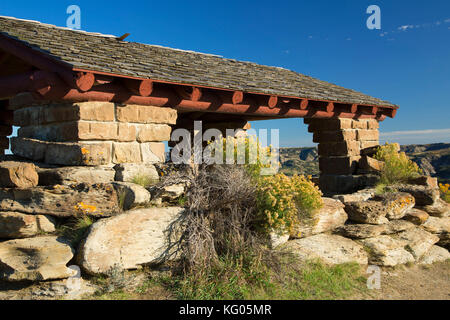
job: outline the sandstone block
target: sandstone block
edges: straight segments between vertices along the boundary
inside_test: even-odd
[[[450,204],[439,198],[432,205],[428,205],[419,207],[421,209],[427,212],[429,215],[439,217],[449,217],[450,215]]]
[[[379,145],[379,140],[373,140],[371,141],[359,141],[360,143],[360,148],[361,150],[373,147],[378,147]]]
[[[16,212],[0,212],[0,238],[6,238],[10,239],[31,237],[36,235],[42,232],[55,232],[55,223],[53,219],[48,216],[42,215],[29,215]]]
[[[415,204],[415,200],[410,194],[402,192],[391,192],[377,197],[377,200],[381,200],[386,212],[386,217],[389,219],[400,219],[405,216],[406,212],[407,212],[413,208]]]
[[[117,137],[119,141],[124,142],[128,142],[135,141],[137,133],[136,132],[136,125],[125,123],[118,123],[118,135]]]
[[[344,205],[340,201],[329,198],[323,198],[324,206],[320,209],[315,212],[312,221],[301,221],[298,225],[294,227],[291,233],[291,237],[296,238],[301,238],[333,230],[341,226],[345,223],[347,219],[347,215],[344,209]]]
[[[438,236],[440,240],[439,240],[438,244],[446,248],[450,248],[450,217],[445,217],[441,218],[435,217],[430,217],[422,226],[425,230],[429,232]]]
[[[431,249],[422,256],[419,261],[419,264],[430,264],[438,262],[443,262],[449,259],[450,259],[450,254],[448,250],[444,248],[435,245],[431,247]]]
[[[336,131],[344,129],[352,129],[352,119],[340,118],[342,119],[310,119],[308,129],[309,132],[326,131]]]
[[[371,157],[366,156],[362,156],[358,164],[358,171],[361,173],[377,173],[381,171],[384,165],[384,162],[382,161],[377,160]]]
[[[376,237],[360,240],[363,244],[368,250],[370,252],[369,263],[377,265],[386,266],[395,266],[399,264],[405,264],[409,262],[414,262],[415,260],[413,255],[405,249],[406,244],[407,246],[408,241],[401,239],[397,239],[387,235],[381,235]]]
[[[320,234],[300,239],[289,241],[281,247],[290,251],[301,260],[303,261],[316,258],[321,260],[325,263],[330,265],[354,262],[365,265],[368,261],[367,254],[361,245],[349,239],[337,235]]]
[[[78,256],[78,261],[85,271],[91,274],[105,273],[112,267],[118,265],[124,269],[137,269],[140,265],[159,262],[168,256],[168,239],[167,230],[174,221],[179,218],[184,209],[177,207],[167,207],[165,208],[155,208],[134,210],[109,219],[102,219],[93,224],[87,237],[82,244]]]
[[[350,175],[356,172],[358,162],[361,157],[359,156],[351,156],[347,157],[329,157],[325,158],[321,157],[319,159],[319,168],[322,173],[329,174],[346,175]]]
[[[115,214],[119,212],[118,201],[117,195],[112,185],[108,184],[96,184],[94,185],[81,184],[69,186],[59,185],[51,187],[37,187],[26,189],[0,189],[0,211],[12,211],[30,214],[35,214],[48,215],[60,217],[77,217],[84,214],[95,217],[107,217]]]
[[[431,247],[439,241],[439,237],[420,228],[416,226],[416,228],[404,231],[398,234],[399,239],[407,241],[406,247],[405,248],[413,255],[416,260],[422,257],[425,253],[431,249]]]
[[[15,137],[11,139],[12,145],[12,152],[16,155],[36,161],[44,162],[50,164],[75,166],[80,165],[102,165],[109,164],[111,159],[111,142],[84,142],[80,143],[60,142],[48,142],[26,138]]]
[[[367,130],[359,129],[361,130],[357,130],[357,140],[362,141],[375,141],[379,140],[379,131],[377,130]]]
[[[324,131],[314,132],[313,137],[313,142],[319,143],[322,142],[339,142],[351,140],[357,140],[357,134],[356,130],[352,129],[345,129],[347,130],[331,131]]]
[[[117,106],[116,111],[116,115],[117,121],[123,122],[136,123],[156,123],[175,124],[177,117],[177,110],[165,107],[159,107],[136,105],[127,105],[125,106]]]
[[[149,124],[145,125],[139,126],[139,131],[137,135],[137,142],[152,142],[157,141],[157,142],[170,140],[171,128],[170,126],[163,124]]]
[[[421,176],[419,177],[410,179],[408,182],[411,184],[415,184],[420,185],[427,186],[431,188],[438,188],[438,183],[437,178],[428,176]]]
[[[120,163],[137,163],[141,162],[141,154],[140,145],[137,143],[124,143],[114,142],[113,145],[112,158],[112,162],[117,164]]]
[[[63,240],[59,238],[51,236],[41,237],[13,240],[0,243],[0,279],[11,281],[20,281],[24,280],[39,281],[68,278],[76,273],[74,270],[68,268],[66,265],[72,258],[74,254],[74,250]]]
[[[440,196],[439,189],[425,186],[415,185],[408,185],[399,185],[395,187],[401,192],[405,192],[410,194],[414,197],[417,206],[423,206],[432,205],[438,200]]]
[[[110,166],[96,166],[92,167],[86,166],[72,166],[68,167],[44,168],[38,168],[39,181],[39,185],[44,186],[65,185],[85,183],[89,184],[110,183],[115,180],[115,170]]]
[[[114,168],[115,172],[115,178],[114,176],[115,181],[132,182],[135,178],[139,177],[143,177],[149,180],[155,182],[159,181],[159,176],[157,171],[154,165],[147,163],[125,163],[121,164],[117,164]]]
[[[119,205],[121,205],[123,210],[129,210],[133,207],[137,205],[141,205],[149,203],[151,199],[151,195],[149,191],[148,191],[142,186],[129,182],[114,182],[113,184],[115,188],[119,198]]]
[[[347,156],[358,155],[360,154],[359,145],[359,141],[348,141],[344,142],[340,142],[330,143],[323,142],[318,145],[318,151],[319,155],[324,157],[335,156]]]
[[[425,211],[415,208],[411,208],[413,209],[408,210],[403,218],[404,219],[413,223],[417,225],[420,225],[424,223],[428,220],[429,216]]]
[[[36,186],[39,178],[35,167],[32,163],[9,161],[0,162],[0,187],[13,188],[28,188]]]
[[[164,143],[158,142],[151,142],[147,143],[141,143],[142,162],[147,163],[153,163],[164,162],[165,160],[165,147]]]
[[[350,220],[361,223],[374,224],[384,224],[389,222],[386,217],[387,211],[385,207],[381,202],[370,200],[366,201],[352,202],[345,204],[345,210],[347,213]]]

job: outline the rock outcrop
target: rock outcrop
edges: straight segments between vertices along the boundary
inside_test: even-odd
[[[55,222],[50,216],[42,215],[29,215],[16,212],[0,212],[0,239],[11,239],[31,237],[37,235],[41,233],[50,233],[55,231]]]
[[[110,218],[100,220],[92,225],[90,231],[80,247],[77,259],[85,271],[91,274],[105,273],[112,268],[116,266],[123,269],[134,269],[143,264],[149,264],[158,262],[168,254],[168,243],[167,232],[172,223],[178,219],[183,211],[183,209],[178,207],[167,207],[165,208],[159,208],[139,209]]]

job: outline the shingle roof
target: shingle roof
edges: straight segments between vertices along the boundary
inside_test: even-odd
[[[246,92],[259,93],[303,98],[380,106],[395,106],[391,103],[286,69],[261,65],[249,62],[244,62],[212,55],[132,42],[120,41],[114,36],[78,31],[37,22],[6,17],[0,17],[0,33],[9,37],[20,40],[33,49],[37,50],[69,65],[74,69],[83,69],[93,71],[125,76],[224,89],[239,90]]]

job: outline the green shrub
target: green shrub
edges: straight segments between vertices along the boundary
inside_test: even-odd
[[[448,203],[450,203],[450,184],[444,184],[440,183],[439,186],[441,194],[441,198]]]
[[[156,180],[151,177],[146,175],[139,174],[133,177],[131,182],[135,184],[141,185],[142,187],[146,188],[153,185],[159,181],[157,180]]]
[[[417,165],[417,164],[410,160],[404,152],[398,152],[398,144],[390,144],[386,143],[385,145],[378,148],[374,158],[384,162],[381,172],[380,183],[387,185],[391,185],[397,183],[406,183],[410,179],[419,176],[422,172]]]
[[[318,187],[313,184],[307,177],[295,175],[290,177],[283,174],[276,174],[276,175],[265,177],[259,179],[257,190],[257,207],[260,214],[262,227],[267,231],[273,230],[290,232],[295,225],[306,218],[311,218],[314,211],[323,206],[322,194]]]

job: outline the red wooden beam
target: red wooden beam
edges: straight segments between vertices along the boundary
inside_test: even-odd
[[[153,91],[153,81],[149,80],[140,80],[122,79],[122,81],[125,85],[133,94],[138,95],[145,97],[146,97],[150,96]]]
[[[95,82],[95,75],[92,73],[90,73],[78,72],[75,77],[75,84],[78,89],[82,91],[86,91],[90,90],[93,86]]]
[[[308,106],[309,102],[308,99],[302,99],[300,105],[300,109],[302,110],[306,110]]]

